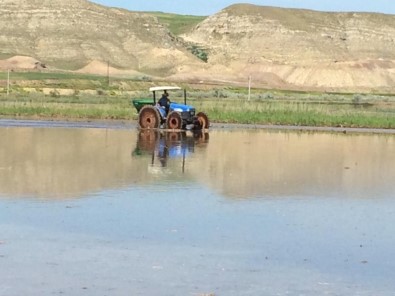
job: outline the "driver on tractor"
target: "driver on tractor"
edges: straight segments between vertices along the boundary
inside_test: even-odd
[[[162,95],[162,96],[158,102],[158,103],[160,106],[165,108],[166,114],[168,114],[170,108],[170,104],[169,95],[167,91],[165,90],[163,94]]]

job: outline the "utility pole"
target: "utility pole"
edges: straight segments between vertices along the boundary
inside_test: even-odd
[[[8,69],[7,78],[7,97],[9,94],[10,80],[10,69]]]
[[[108,59],[107,66],[107,82],[109,88],[110,85],[110,62]]]
[[[249,76],[248,91],[248,101],[250,101],[251,95],[251,75]]]

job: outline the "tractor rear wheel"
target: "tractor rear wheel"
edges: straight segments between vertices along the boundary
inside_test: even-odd
[[[150,129],[157,128],[160,126],[160,122],[161,122],[159,113],[157,109],[153,106],[151,106],[147,105],[142,108],[139,113],[139,126],[144,129]]]
[[[209,120],[207,115],[203,112],[199,112],[196,116],[198,124],[197,123],[196,129],[200,130],[201,129],[208,129],[209,127]]]
[[[180,129],[182,128],[182,124],[183,122],[180,113],[173,111],[168,114],[166,122],[166,125],[168,129]]]

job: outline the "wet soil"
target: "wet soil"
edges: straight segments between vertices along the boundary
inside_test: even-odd
[[[0,126],[15,126],[50,127],[64,127],[87,128],[137,128],[137,121],[113,120],[44,120],[22,119],[18,119],[0,118]],[[395,134],[395,129],[360,128],[332,127],[297,126],[273,125],[240,124],[220,123],[211,123],[210,129],[268,129],[273,130],[306,131],[332,132],[339,133],[365,133],[388,134]]]

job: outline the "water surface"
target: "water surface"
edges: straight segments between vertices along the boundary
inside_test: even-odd
[[[117,128],[113,126],[60,125],[49,127],[31,123],[7,125],[0,129],[0,295],[199,295],[211,293],[217,295],[394,295],[395,253],[393,246],[395,242],[395,135],[384,135],[272,131],[268,130],[214,129],[208,134],[194,135],[190,133],[140,133],[134,128]]]

